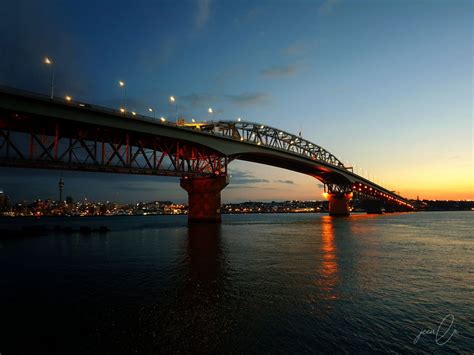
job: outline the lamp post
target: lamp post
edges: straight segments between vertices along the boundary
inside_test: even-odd
[[[155,109],[150,107],[149,109],[148,107],[148,111],[154,114],[153,115],[153,116],[156,120],[156,110]]]
[[[52,60],[50,58],[46,57],[45,56],[44,62],[45,64],[50,66],[51,68],[51,90],[50,99],[52,100],[54,97],[54,64]]]
[[[125,82],[123,80],[119,80],[119,82],[118,83],[120,88],[123,88],[124,91],[123,106],[126,107],[126,103],[127,95]]]
[[[213,114],[213,110],[210,106],[208,109],[209,119],[211,119],[211,115]]]
[[[170,104],[171,104],[175,106],[176,120],[177,121],[179,117],[178,116],[178,106],[177,101],[175,97],[176,96],[170,96],[169,98]]]

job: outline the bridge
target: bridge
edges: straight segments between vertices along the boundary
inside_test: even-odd
[[[355,173],[332,154],[320,146],[301,137],[263,124],[239,121],[221,121],[196,123],[170,122],[163,118],[156,119],[131,112],[101,107],[82,102],[50,97],[9,88],[0,87],[0,166],[156,175],[176,176],[181,178],[180,184],[189,194],[189,222],[220,222],[220,192],[229,183],[228,166],[233,160],[243,160],[287,169],[309,175],[323,183],[325,195],[329,201],[329,213],[334,216],[350,214],[350,200],[355,197],[366,199],[368,212],[381,212],[382,203],[388,209],[398,211],[410,211],[415,207],[405,198]]]

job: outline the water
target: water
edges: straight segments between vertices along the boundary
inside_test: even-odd
[[[21,352],[40,353],[153,353],[167,351],[302,352],[450,352],[473,353],[474,346],[474,214],[470,212],[428,212],[377,216],[359,215],[337,219],[315,214],[224,215],[221,226],[205,225],[187,227],[185,216],[41,219],[3,219],[0,228],[38,223],[50,225],[106,225],[112,230],[106,235],[90,235],[50,233],[45,236],[0,238],[0,303],[1,311],[0,354]],[[437,344],[435,334],[424,334],[413,344],[422,329],[436,330],[447,315],[440,334],[448,332]]]

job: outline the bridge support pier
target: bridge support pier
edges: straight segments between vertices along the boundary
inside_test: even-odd
[[[188,223],[221,223],[221,209],[220,211],[221,200],[220,191],[229,183],[228,176],[217,176],[215,177],[183,178],[181,179],[180,184],[182,188],[188,192]]]
[[[329,216],[350,216],[350,210],[349,201],[351,200],[352,194],[350,193],[329,193],[327,196],[329,203]]]
[[[383,202],[379,200],[371,200],[369,199],[365,202],[367,214],[382,214],[383,212]]]

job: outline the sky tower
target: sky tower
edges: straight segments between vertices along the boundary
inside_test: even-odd
[[[62,177],[60,177],[59,182],[59,203],[62,203],[63,200],[62,195],[64,185],[64,181]]]

